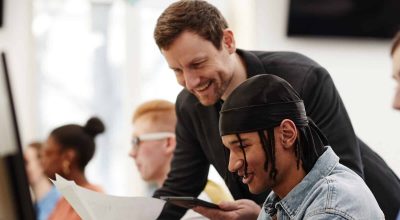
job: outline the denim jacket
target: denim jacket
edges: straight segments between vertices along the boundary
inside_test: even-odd
[[[272,191],[267,198],[263,206],[257,220],[280,219],[284,220],[289,219],[350,219],[354,220],[367,219],[375,220],[384,219],[384,215],[372,193],[364,182],[358,175],[348,168],[340,164],[338,156],[333,151],[329,146],[326,151],[319,158],[311,170],[300,183],[295,186],[283,199],[279,200],[278,196]]]

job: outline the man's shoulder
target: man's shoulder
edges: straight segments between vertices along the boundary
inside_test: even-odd
[[[297,52],[289,51],[248,51],[246,52],[252,53],[258,57],[262,62],[265,65],[295,65],[309,67],[321,67],[317,62],[305,55]]]
[[[368,188],[363,180],[355,173],[351,170],[341,164],[337,164],[334,169],[330,173],[330,174],[322,178],[316,183],[311,191],[316,192],[318,197],[324,197],[328,198],[333,199],[337,202],[341,201],[344,199],[349,199],[356,200],[360,198],[357,194],[368,192],[370,193]],[[331,197],[334,193],[335,197]]]
[[[358,219],[362,216],[374,216],[380,219],[382,213],[372,193],[362,179],[352,171],[340,164],[332,171],[331,174],[323,178],[315,185],[318,189],[313,189],[310,195],[314,194],[314,198],[312,204],[309,205],[305,217],[311,218],[311,216],[324,214],[337,215],[344,217],[346,219]]]
[[[249,76],[260,74],[272,74],[280,77],[289,82],[298,93],[302,96],[303,100],[308,101],[306,99],[310,96],[303,96],[305,92],[313,91],[317,86],[321,86],[325,83],[330,83],[329,79],[330,76],[328,71],[320,65],[308,57],[296,52],[276,51],[272,52],[262,51],[246,51],[242,50],[238,53],[243,57],[245,62],[248,66]],[[257,65],[257,69],[253,67]]]
[[[240,52],[244,59],[247,65],[261,65],[258,70],[262,70],[255,73],[248,73],[251,74],[258,74],[263,73],[276,75],[288,81],[294,88],[299,90],[303,86],[311,86],[318,82],[322,79],[326,77],[330,77],[328,72],[320,65],[316,62],[308,57],[302,54],[294,52],[284,51],[249,51],[241,50]]]
[[[327,187],[333,190],[334,188],[336,194],[338,195],[337,200],[339,202],[343,202],[348,199],[354,202],[359,201],[357,202],[370,201],[374,201],[375,199],[372,193],[362,178],[353,171],[347,167],[339,163],[335,168],[330,175],[325,178],[326,184],[327,182]]]

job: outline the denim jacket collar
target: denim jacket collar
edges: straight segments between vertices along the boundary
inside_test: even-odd
[[[329,175],[332,171],[339,163],[339,158],[328,145],[326,150],[319,158],[309,173],[304,177],[302,181],[293,188],[283,199],[279,200],[278,196],[273,192],[271,194],[268,199],[264,204],[264,208],[267,213],[274,213],[271,209],[273,207],[278,208],[279,205],[283,211],[290,217],[294,217],[300,209],[305,198],[305,197],[314,185],[321,179]]]

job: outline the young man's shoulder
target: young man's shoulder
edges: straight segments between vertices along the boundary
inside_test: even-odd
[[[314,197],[312,204],[308,206],[305,218],[310,218],[323,215],[335,215],[340,216],[344,219],[369,219],[373,217],[372,219],[384,219],[383,214],[371,191],[369,189],[363,180],[355,173],[346,167],[340,164],[338,164],[336,168],[329,175],[322,179],[315,185],[315,189],[311,190],[310,197]]]

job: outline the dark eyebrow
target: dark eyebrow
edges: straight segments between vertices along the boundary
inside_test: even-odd
[[[235,145],[240,143],[240,141],[238,140],[232,140],[234,141],[230,141],[229,144],[231,145]],[[249,139],[247,138],[242,138],[241,141],[243,143],[249,141]]]

